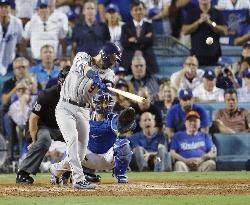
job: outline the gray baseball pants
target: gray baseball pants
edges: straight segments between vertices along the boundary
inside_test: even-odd
[[[52,129],[48,127],[44,126],[38,128],[37,136],[37,140],[34,145],[30,148],[25,158],[22,162],[19,167],[19,170],[22,170],[27,172],[31,174],[36,174],[39,170],[39,168],[51,144],[51,139],[58,140],[62,140],[62,135],[59,129]]]
[[[85,180],[85,178],[81,164],[81,161],[85,158],[86,152],[89,136],[89,132],[90,126],[89,128],[90,113],[89,108],[84,108],[71,104],[67,102],[59,101],[59,102],[56,108],[56,119],[59,127],[61,131],[67,147],[67,156],[72,173],[73,181],[74,183]]]

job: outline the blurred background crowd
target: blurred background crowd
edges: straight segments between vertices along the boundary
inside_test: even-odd
[[[113,42],[123,49],[121,63],[112,67],[116,75],[115,88],[134,93],[146,98],[146,102],[137,104],[122,96],[116,94],[113,111],[117,113],[130,106],[135,108],[137,119],[137,126],[131,139],[131,145],[134,151],[134,159],[131,165],[132,170],[143,171],[149,170],[162,171],[188,171],[192,170],[205,171],[215,170],[221,154],[226,153],[228,156],[221,156],[221,163],[216,170],[238,170],[245,169],[245,162],[250,159],[249,152],[250,147],[248,134],[250,130],[250,0],[88,0],[0,0],[0,70],[1,114],[0,170],[6,171],[4,164],[18,163],[24,158],[30,140],[27,133],[27,124],[31,110],[39,92],[56,84],[58,73],[66,67],[70,67],[73,57],[80,51],[95,56],[106,42]],[[47,171],[48,164],[60,160],[65,154],[65,145],[55,142],[48,153],[46,162],[41,166],[41,171]],[[231,139],[227,147],[221,146],[223,139]],[[213,38],[213,44],[205,43],[208,36]],[[188,136],[193,134],[197,137],[191,143]],[[155,165],[160,161],[167,162],[159,168]],[[238,149],[230,148],[235,143],[235,137],[238,144]],[[196,136],[198,130],[204,134]],[[5,151],[7,160],[3,161]],[[228,148],[226,152],[220,150]]]

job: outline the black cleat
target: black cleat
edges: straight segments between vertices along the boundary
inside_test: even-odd
[[[101,176],[99,175],[92,174],[88,173],[84,173],[86,181],[94,183],[97,183],[101,181]]]
[[[16,183],[23,184],[33,184],[34,180],[32,177],[27,174],[23,174],[17,173],[16,179]]]

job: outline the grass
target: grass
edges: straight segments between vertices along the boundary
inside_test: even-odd
[[[188,205],[222,205],[246,205],[250,204],[250,195],[205,195],[207,196],[199,195],[185,195],[175,196],[167,195],[165,196],[78,196],[49,197],[24,197],[2,196],[0,198],[0,205],[10,205],[14,204],[27,205],[38,205],[42,204],[49,205],[79,204],[88,205],[119,205],[117,204],[126,205],[133,205],[137,204],[142,205]],[[177,173],[173,172],[161,173],[156,173],[152,172],[148,173],[129,173],[128,175],[130,180],[138,180],[170,179],[181,179],[179,180],[188,179],[250,179],[250,172],[241,171],[243,172],[218,172],[200,173],[196,172],[186,173]],[[15,174],[0,174],[0,183],[10,183],[15,181]],[[36,181],[49,181],[49,174],[38,174],[35,178]],[[112,180],[111,173],[101,173],[103,181],[108,180]]]
[[[89,197],[91,196],[79,197],[50,197],[52,198],[38,197],[34,198],[34,197],[29,198],[21,197],[0,197],[0,205],[11,205],[15,204],[22,205],[38,205],[42,204],[49,205],[47,204],[54,205],[64,205],[69,204],[73,205],[77,204],[88,205],[132,205],[138,204],[149,205],[183,205],[181,204],[190,205],[248,205],[250,200],[250,195],[239,195],[221,196],[215,195],[217,196],[204,196],[198,195],[200,196],[143,196],[145,197],[139,196],[119,196],[115,197],[109,196],[97,196]]]
[[[219,179],[250,179],[250,172],[243,171],[235,172],[205,172],[201,173],[197,172],[182,173],[172,172],[132,172],[128,173],[128,176],[130,180],[151,180],[158,179],[156,180],[163,179],[181,179],[179,180],[188,179]],[[15,181],[15,174],[0,174],[0,183],[3,182],[9,182]],[[49,181],[50,176],[46,173],[47,174],[38,174],[33,178],[36,180],[47,181],[45,180]],[[110,173],[100,173],[101,176],[103,180],[112,180],[112,174]]]

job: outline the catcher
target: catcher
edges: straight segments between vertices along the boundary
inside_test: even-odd
[[[132,131],[135,127],[135,112],[133,108],[128,108],[122,111],[119,116],[111,112],[113,105],[113,99],[110,93],[99,90],[95,96],[93,101],[95,110],[92,114],[90,122],[90,130],[88,146],[85,159],[82,162],[84,172],[86,179],[91,182],[99,182],[101,178],[99,175],[95,175],[95,170],[109,170],[113,169],[114,175],[117,179],[117,183],[127,183],[128,179],[126,175],[126,172],[132,157],[132,152],[127,137],[131,136]],[[49,168],[52,175],[51,183],[62,185],[70,175],[69,173],[70,169],[67,158],[59,163],[54,164]]]

